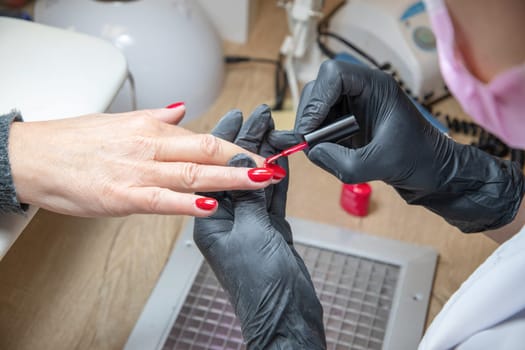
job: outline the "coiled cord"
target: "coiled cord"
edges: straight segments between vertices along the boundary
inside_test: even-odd
[[[505,157],[509,157],[511,161],[515,161],[519,163],[522,169],[525,165],[525,151],[517,149],[514,149],[508,146],[496,136],[488,132],[474,122],[462,120],[447,114],[443,115],[440,111],[433,114],[439,119],[444,119],[447,127],[453,132],[462,134],[473,137],[476,139],[470,144],[492,155],[503,158]],[[427,108],[431,108],[431,106],[427,106]]]

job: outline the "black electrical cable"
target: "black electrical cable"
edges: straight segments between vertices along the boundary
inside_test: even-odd
[[[334,7],[331,12],[326,15],[319,23],[317,27],[317,42],[318,46],[323,54],[330,58],[334,58],[337,54],[327,46],[323,41],[323,37],[326,37],[334,39],[357,53],[371,64],[381,70],[386,70],[390,69],[391,65],[387,63],[381,64],[371,56],[352,42],[336,33],[331,32],[327,30],[330,20],[347,2],[346,0],[343,0]]]
[[[282,110],[284,104],[286,93],[288,86],[288,78],[285,70],[282,65],[283,55],[279,53],[278,66],[275,72],[275,85],[276,97],[275,104],[273,110]]]
[[[268,64],[272,64],[276,66],[275,73],[275,102],[273,110],[282,110],[284,102],[286,91],[288,84],[286,73],[283,67],[282,60],[282,56],[280,53],[277,60],[266,58],[255,57],[245,56],[225,56],[224,60],[226,64],[248,63],[250,62]]]
[[[277,60],[265,58],[252,57],[246,56],[225,56],[224,59],[225,63],[230,64],[237,63],[250,62],[265,63],[277,65],[281,63]]]
[[[330,58],[334,58],[336,56],[335,52],[328,48],[328,46],[323,43],[321,33],[326,31],[328,27],[330,19],[345,5],[347,1],[343,0],[344,1],[339,2],[335,7],[320,20],[317,27],[317,34],[316,41],[319,48],[324,55]]]
[[[322,32],[319,32],[319,37],[327,37],[335,39],[341,43],[348,47],[357,53],[364,58],[373,65],[379,69],[384,70],[391,68],[389,64],[381,64],[372,57],[365,52],[354,44],[348,40],[335,33],[326,31]]]
[[[441,96],[435,99],[428,103],[423,103],[423,106],[428,109],[432,108],[435,105],[452,96],[449,91]]]

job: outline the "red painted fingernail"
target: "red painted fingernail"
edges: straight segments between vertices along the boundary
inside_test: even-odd
[[[195,203],[198,208],[205,210],[210,210],[214,209],[217,205],[217,200],[214,200],[216,199],[205,197],[200,198],[196,199]]]
[[[278,180],[283,179],[285,176],[286,178],[287,173],[285,169],[278,165],[273,163],[268,163],[270,164],[266,164],[265,167],[274,171],[273,179]]]
[[[248,171],[248,175],[251,180],[255,182],[263,182],[273,178],[275,172],[271,169],[263,168],[253,168]]]
[[[173,109],[178,107],[181,106],[182,106],[186,103],[182,102],[177,102],[172,104],[171,104],[165,107],[165,108],[169,109]]]

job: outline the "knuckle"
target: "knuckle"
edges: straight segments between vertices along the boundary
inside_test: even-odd
[[[162,200],[162,194],[161,190],[158,188],[149,192],[145,199],[144,204],[145,205],[144,210],[147,212],[160,212]]]
[[[105,183],[102,187],[100,196],[98,196],[98,204],[104,213],[108,215],[114,216],[118,216],[125,215],[126,213],[123,207],[117,203],[122,203],[122,197],[120,192],[117,187],[109,183]]]
[[[205,134],[204,136],[203,134],[200,143],[200,149],[204,154],[206,156],[210,158],[214,158],[215,157],[221,153],[221,143],[217,137],[213,135],[209,134]]]
[[[160,152],[158,144],[154,138],[138,135],[131,140],[132,146],[131,155],[136,156],[140,159],[157,159],[157,153]]]
[[[142,110],[133,116],[129,122],[130,127],[134,130],[136,134],[156,134],[161,128],[161,122],[155,118],[154,114],[152,110]]]
[[[151,148],[149,147],[151,147],[153,143],[153,139],[152,138],[140,135],[136,135],[138,136],[134,136],[131,140],[132,144],[139,149]]]
[[[201,167],[197,164],[193,163],[186,163],[183,165],[181,177],[182,184],[185,188],[190,189],[194,189],[196,186],[200,176],[201,171]]]

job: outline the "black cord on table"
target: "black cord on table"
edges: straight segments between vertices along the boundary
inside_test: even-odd
[[[282,110],[283,108],[286,92],[288,85],[288,81],[284,67],[283,69],[282,58],[283,58],[280,53],[277,60],[266,58],[255,57],[245,56],[226,56],[224,59],[225,63],[230,64],[247,63],[251,62],[255,63],[272,64],[276,66],[275,71],[275,102],[272,110]]]

